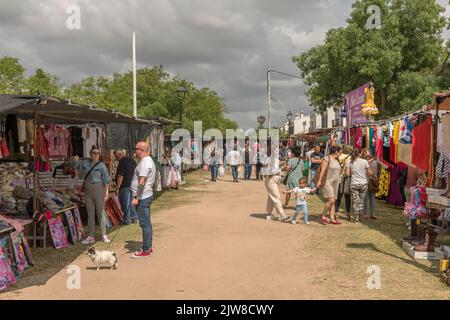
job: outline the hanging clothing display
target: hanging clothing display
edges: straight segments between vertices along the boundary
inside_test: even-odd
[[[450,158],[450,114],[448,113],[443,115],[442,115],[441,119],[442,127],[441,135],[440,135],[442,140],[441,143],[441,152],[446,153]]]
[[[423,123],[415,127],[412,132],[412,162],[417,169],[427,172],[429,168],[430,160],[430,149],[431,147],[430,142],[432,123],[432,119],[430,115]]]
[[[407,116],[402,121],[400,125],[399,134],[400,138],[398,148],[398,162],[403,163],[408,166],[413,166],[412,159],[412,123]]]
[[[26,120],[19,119],[18,122],[18,142],[20,143],[18,144],[27,142],[27,135],[26,124]]]
[[[399,162],[398,157],[398,151],[400,136],[400,123],[399,121],[395,121],[393,124],[393,140],[395,149],[394,158],[394,163],[398,163]]]
[[[436,175],[437,177],[442,179],[442,178],[446,179],[447,191],[448,189],[449,182],[448,178],[450,174],[450,157],[445,153],[441,153],[438,160],[436,167]]]
[[[97,132],[95,128],[84,128],[82,133],[82,137],[84,142],[83,151],[83,157],[88,158],[90,157],[90,153],[92,149],[93,146],[98,147],[97,144],[98,140],[97,139]]]
[[[84,155],[84,142],[82,136],[83,131],[82,128],[76,127],[70,127],[69,129],[70,139],[71,137],[70,144],[70,154],[73,156],[83,157]]]
[[[69,133],[65,128],[61,127],[51,126],[45,133],[45,137],[48,142],[49,148],[48,152],[50,157],[67,157],[68,153]]]
[[[386,197],[387,196],[389,192],[390,182],[390,175],[388,171],[383,167],[381,169],[379,180],[379,192],[374,195],[378,198]]]
[[[361,149],[363,145],[363,132],[362,128],[356,128],[355,133],[355,148],[357,149]]]
[[[11,154],[20,152],[19,151],[19,142],[18,131],[17,116],[14,114],[8,114],[6,118],[5,129],[7,140],[8,147]]]
[[[369,127],[369,132],[370,148],[372,155],[375,155],[376,147],[376,139],[377,141],[376,133],[376,129],[372,127],[370,129]]]
[[[403,199],[400,187],[399,181],[402,171],[406,169],[405,168],[401,166],[397,165],[389,168],[390,179],[390,183],[389,192],[387,198],[387,202],[393,205],[400,206],[404,205]]]

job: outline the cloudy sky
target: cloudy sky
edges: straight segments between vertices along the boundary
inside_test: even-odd
[[[138,67],[163,64],[171,74],[179,74],[195,83],[199,87],[209,87],[225,98],[230,111],[229,117],[245,128],[255,127],[257,115],[267,115],[266,83],[266,69],[268,65],[277,70],[298,75],[300,70],[291,62],[292,55],[297,55],[322,42],[328,28],[344,26],[350,13],[352,0],[170,0],[50,0],[46,1],[28,0],[13,1],[0,0],[0,55],[9,55],[19,58],[29,74],[39,67],[59,77],[62,83],[69,84],[80,80],[89,75],[109,76],[116,72],[131,70],[131,33],[136,31]],[[302,81],[272,74],[272,94],[277,101],[272,103],[272,125],[279,125],[286,120],[287,111],[298,112],[301,108],[308,112],[310,108],[304,93],[305,87]],[[81,9],[81,30],[71,30],[66,27],[66,22],[70,15],[67,11],[68,7],[75,4]]]

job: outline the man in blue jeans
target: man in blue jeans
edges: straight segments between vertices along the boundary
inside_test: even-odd
[[[136,157],[140,160],[134,172],[131,187],[133,196],[132,205],[136,207],[139,222],[143,235],[143,244],[141,249],[133,254],[132,258],[142,258],[150,256],[153,252],[152,245],[152,227],[150,215],[150,208],[153,198],[153,187],[156,171],[156,167],[154,161],[149,155],[149,144],[145,142],[139,142],[136,146]]]
[[[207,163],[208,164],[211,171],[211,179],[212,183],[217,181],[218,171],[218,167],[220,163],[221,151],[218,147],[215,140],[215,137],[213,136],[210,143],[205,149],[205,163]]]
[[[250,180],[251,178],[252,169],[252,165],[250,151],[250,147],[248,143],[247,142],[245,146],[244,157],[244,179],[246,180]]]
[[[124,214],[124,223],[127,225],[131,223],[136,223],[138,219],[135,207],[131,206],[132,196],[131,188],[131,184],[135,168],[136,168],[136,163],[131,157],[126,155],[126,151],[122,150],[115,150],[114,155],[119,164],[117,168],[116,183],[116,195],[118,196],[121,207]]]

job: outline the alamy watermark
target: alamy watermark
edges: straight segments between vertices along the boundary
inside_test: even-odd
[[[377,29],[381,29],[381,10],[379,6],[375,5],[370,5],[367,9],[367,14],[371,14],[366,23],[365,27],[370,30]]]
[[[71,265],[67,268],[67,272],[68,278],[67,276],[66,285],[67,289],[72,290],[80,290],[81,288],[81,270],[79,266],[75,265]]]
[[[81,29],[81,10],[79,6],[75,5],[70,5],[69,7],[68,5],[66,12],[69,16],[66,21],[66,27],[70,30],[77,30]]]
[[[381,288],[381,268],[376,265],[372,265],[367,268],[367,274],[371,275],[368,277],[367,282],[367,288],[370,290],[375,290],[373,289],[380,290]]]

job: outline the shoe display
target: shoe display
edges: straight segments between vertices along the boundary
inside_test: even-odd
[[[421,245],[425,243],[425,227],[423,226],[419,226],[417,229],[417,236],[410,240],[405,240],[409,243],[414,246]]]
[[[429,227],[426,231],[425,238],[425,243],[414,247],[414,250],[418,252],[434,252],[435,250],[435,244],[438,234],[434,229],[430,228]]]

